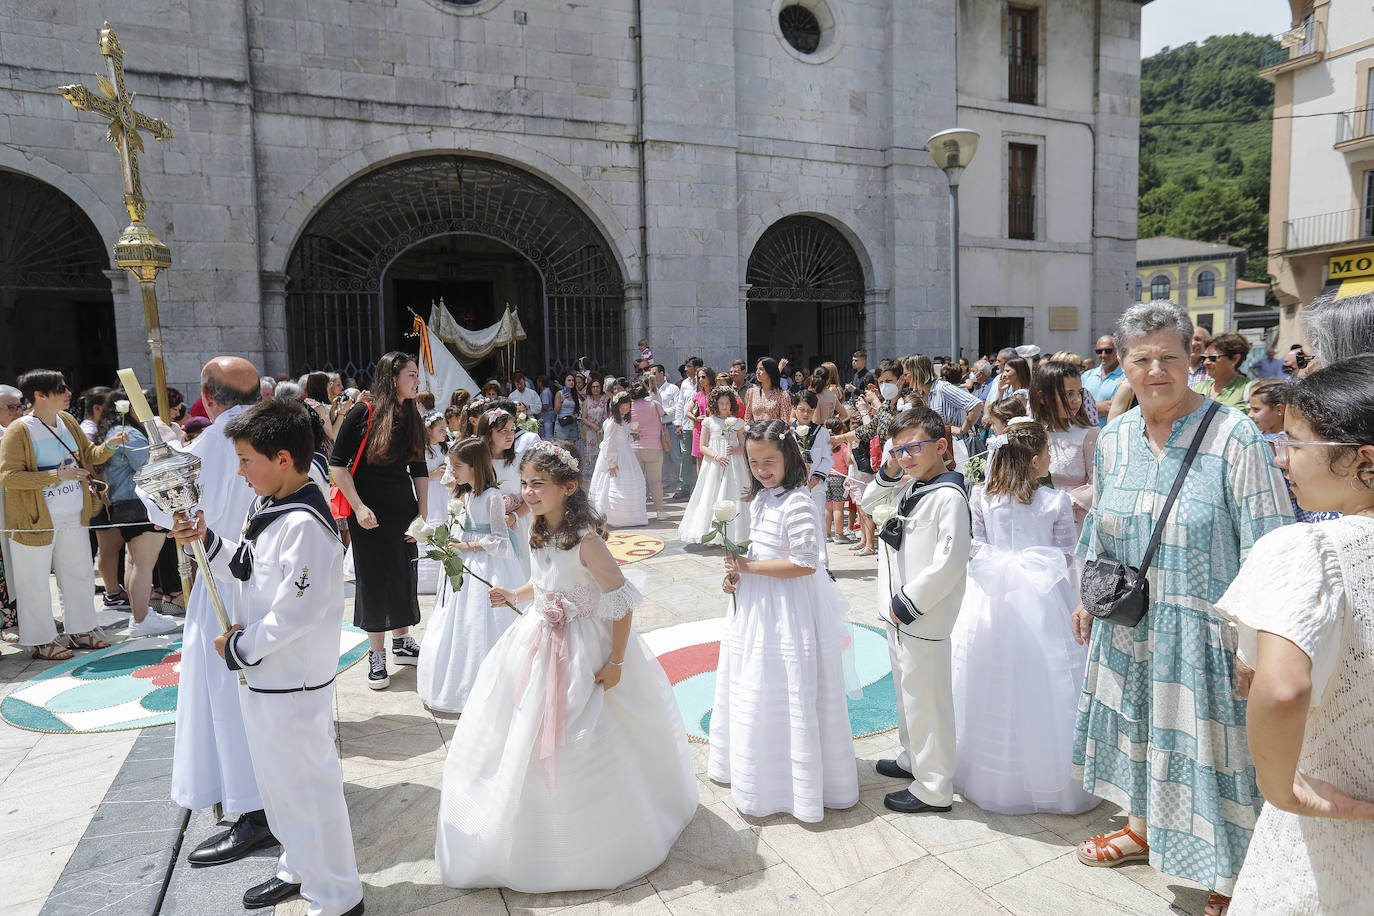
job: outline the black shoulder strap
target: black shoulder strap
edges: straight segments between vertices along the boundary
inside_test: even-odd
[[[1178,474],[1156,524],[1139,569],[1140,575],[1144,575],[1150,567],[1154,555],[1161,541],[1165,524],[1201,444],[1203,438],[1213,418],[1221,406],[1220,402],[1212,401],[1197,430],[1189,446]]]

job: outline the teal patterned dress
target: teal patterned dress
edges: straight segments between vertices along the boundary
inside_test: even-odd
[[[1263,802],[1246,741],[1244,700],[1233,692],[1235,633],[1214,609],[1253,544],[1268,531],[1294,521],[1285,486],[1268,444],[1244,413],[1222,406],[1208,430],[1168,522],[1148,576],[1151,600],[1147,616],[1135,629],[1095,621],[1075,732],[1074,766],[1086,791],[1115,803],[1147,821],[1151,865],[1163,873],[1183,877],[1224,895],[1231,894]],[[1208,404],[1175,422],[1166,446],[1157,457],[1145,437],[1145,425],[1138,406],[1106,426],[1095,452],[1095,502],[1078,546],[1081,557],[1109,556],[1138,567],[1156,521]]]

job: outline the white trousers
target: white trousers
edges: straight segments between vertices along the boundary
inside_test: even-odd
[[[244,723],[253,765],[269,825],[282,847],[276,876],[285,882],[301,884],[301,894],[309,902],[308,916],[341,916],[363,899],[343,785],[341,767],[334,742],[333,689],[333,685],[318,690],[283,694],[256,693],[240,686]]]
[[[828,546],[826,532],[826,483],[822,481],[813,488],[809,489],[808,494],[816,505],[818,509],[820,522],[819,539],[820,550],[819,555],[822,568],[829,569]],[[808,478],[807,482],[808,486],[812,480]]]
[[[889,653],[896,687],[899,738],[902,750],[897,759],[898,765],[912,773],[914,778],[908,790],[926,804],[940,806],[951,805],[953,797],[952,783],[955,767],[955,716],[952,685],[950,640],[928,641],[904,634],[898,642],[896,630],[889,621],[888,630]]]
[[[20,645],[35,646],[53,642],[57,637],[49,585],[49,569],[55,573],[65,632],[72,634],[87,633],[96,626],[93,565],[88,529],[78,519],[55,519],[53,538],[49,545],[40,547],[26,546],[9,539],[10,565],[6,566],[6,574],[17,603]]]

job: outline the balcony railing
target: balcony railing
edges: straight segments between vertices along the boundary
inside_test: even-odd
[[[1308,216],[1284,221],[1284,249],[1300,249],[1345,243],[1374,237],[1374,204],[1363,207]]]
[[[1038,100],[1037,85],[1038,60],[1035,54],[1022,54],[1009,56],[1009,74],[1008,97],[1011,102],[1030,104],[1036,104]]]
[[[1021,195],[1011,194],[1008,199],[1008,237],[1014,239],[1035,240],[1035,200],[1034,195]]]
[[[1374,108],[1366,108],[1353,109],[1340,113],[1337,120],[1336,144],[1340,143],[1374,137]]]
[[[1263,50],[1259,69],[1264,69],[1317,52],[1324,51],[1324,24],[1315,19],[1306,22],[1288,31],[1274,36],[1280,43],[1278,48],[1268,47]]]

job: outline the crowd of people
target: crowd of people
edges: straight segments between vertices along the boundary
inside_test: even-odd
[[[368,633],[367,686],[389,687],[388,662],[417,666],[417,695],[427,708],[461,715],[446,762],[435,855],[445,883],[537,892],[615,887],[661,863],[697,808],[692,758],[662,670],[631,624],[640,591],[623,576],[603,541],[608,529],[669,522],[693,550],[723,549],[724,622],[707,768],[742,813],[815,822],[858,801],[858,775],[845,697],[855,695],[848,603],[829,576],[829,551],[844,545],[875,563],[873,600],[887,626],[901,753],[876,765],[895,784],[884,805],[903,814],[949,811],[956,793],[990,812],[1079,814],[1108,799],[1128,813],[1126,826],[1082,841],[1078,860],[1101,868],[1141,861],[1209,888],[1208,913],[1361,912],[1372,886],[1359,852],[1374,835],[1374,732],[1368,714],[1374,596],[1374,295],[1304,309],[1307,343],[1254,361],[1246,338],[1199,329],[1170,301],[1132,305],[1087,358],[1023,345],[971,362],[916,354],[806,368],[767,356],[719,370],[689,355],[671,376],[643,340],[628,373],[607,372],[584,357],[566,374],[488,380],[479,391],[422,392],[416,358],[396,351],[379,358],[368,391],[327,373],[273,380],[239,357],[213,359],[202,372],[200,397],[155,429],[201,457],[205,512],[196,519],[165,517],[134,484],[149,438],[121,390],[91,389],[76,404],[60,372],[33,370],[0,391],[6,546],[0,600],[20,645],[51,661],[111,645],[95,623],[95,569],[106,608],[130,610],[129,636],[166,634],[186,615],[172,797],[191,809],[221,802],[240,819],[189,855],[194,864],[213,866],[277,841],[286,850],[278,876],[246,892],[245,905],[265,906],[302,892],[322,914],[363,912],[329,707],[345,576],[354,578],[353,623]],[[181,612],[175,543],[200,539],[210,556]],[[234,598],[233,631],[220,634],[207,605],[207,579]],[[64,599],[60,633],[47,595],[50,570]],[[302,824],[311,811],[329,823],[328,838]],[[424,643],[411,636],[430,594]]]

